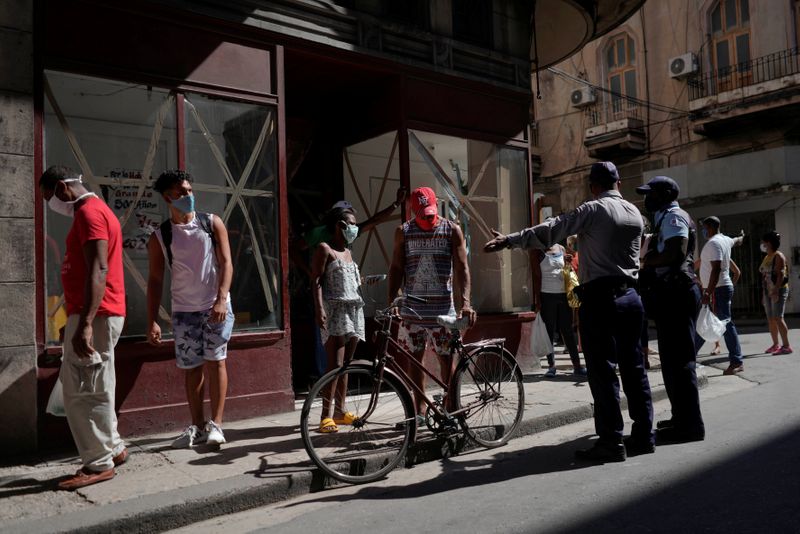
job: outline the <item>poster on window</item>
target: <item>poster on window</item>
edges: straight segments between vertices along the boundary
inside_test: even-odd
[[[107,198],[108,204],[117,217],[121,218],[131,206],[135,204],[133,211],[122,229],[123,233],[123,248],[133,258],[147,256],[147,244],[150,234],[158,227],[164,216],[160,198],[150,186],[146,187],[139,196],[139,186],[119,185],[109,185],[107,189]],[[117,169],[110,172],[110,178],[128,178],[141,179],[141,171]]]

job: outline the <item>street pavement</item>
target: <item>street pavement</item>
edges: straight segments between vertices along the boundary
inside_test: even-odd
[[[526,414],[522,432],[534,436],[514,439],[510,445],[494,451],[469,452],[455,458],[430,462],[408,470],[397,470],[385,481],[362,488],[325,489],[327,483],[312,469],[298,435],[299,412],[225,424],[227,443],[217,450],[206,447],[184,450],[169,449],[172,434],[131,439],[131,460],[119,469],[115,480],[71,492],[55,491],[55,484],[78,467],[75,456],[65,455],[26,462],[21,458],[0,469],[0,532],[113,531],[151,531],[173,528],[301,496],[309,496],[318,505],[347,492],[372,491],[391,486],[406,477],[425,477],[430,469],[447,470],[449,475],[436,474],[425,486],[439,488],[435,493],[481,488],[483,479],[488,485],[537,477],[566,479],[588,471],[569,467],[573,447],[585,443],[592,431],[590,422],[569,425],[591,417],[591,397],[586,380],[569,375],[568,357],[559,355],[559,363],[564,371],[554,380],[543,380],[540,374],[526,376]],[[760,391],[778,375],[781,383],[798,380],[798,355],[775,357],[757,355],[770,343],[763,332],[741,336],[747,358],[743,375],[722,378],[721,371],[727,364],[726,357],[705,357],[703,372],[710,384],[703,397],[749,389]],[[649,375],[657,398],[665,397],[659,370],[653,369]],[[575,499],[565,495],[561,510],[568,516],[584,516],[573,506]],[[359,513],[359,521],[374,522],[373,506],[392,500],[368,501],[368,513]],[[547,491],[540,499],[546,508],[541,515],[560,508],[546,499]],[[540,458],[532,471],[528,461],[518,465],[517,457]],[[786,411],[785,404],[777,401],[771,405],[776,416]],[[347,506],[332,506],[324,515],[334,517],[336,508],[351,510],[350,500]],[[475,506],[472,502],[457,502],[454,509],[469,510]],[[792,330],[793,345],[800,346],[800,331]],[[669,458],[670,450],[656,454],[647,458]],[[544,440],[531,453],[529,440]],[[768,425],[769,418],[757,417],[756,426]],[[623,474],[641,460],[626,462]],[[480,461],[477,465],[460,467],[461,462]],[[716,442],[711,437],[699,447],[704,448]],[[514,530],[514,524],[503,524],[503,531]],[[506,481],[503,466],[513,473]],[[306,518],[313,522],[317,516],[310,511]],[[497,490],[489,487],[487,496],[495,495]],[[523,494],[531,494],[531,489],[516,489]],[[739,436],[758,436],[749,430]],[[574,438],[560,433],[574,431]],[[450,530],[446,523],[437,529]],[[307,507],[287,507],[289,511]],[[627,490],[637,487],[629,482]],[[584,487],[591,481],[580,481]],[[730,441],[744,444],[747,440]]]
[[[701,395],[708,437],[702,442],[658,446],[655,454],[628,458],[627,462],[595,465],[575,461],[573,450],[589,445],[594,426],[589,420],[517,439],[501,449],[477,451],[392,473],[386,480],[366,486],[337,488],[250,511],[223,517],[175,530],[173,534],[202,534],[221,531],[282,533],[335,532],[388,534],[457,532],[464,533],[681,532],[800,533],[800,427],[800,364],[797,357],[787,358],[750,357],[746,365],[749,375],[735,377],[711,376]],[[663,400],[656,405],[657,418],[669,418],[669,403]]]

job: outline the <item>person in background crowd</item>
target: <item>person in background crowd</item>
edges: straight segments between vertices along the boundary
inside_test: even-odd
[[[784,319],[785,304],[789,293],[789,286],[788,265],[784,254],[779,251],[781,236],[775,231],[769,231],[762,236],[760,248],[762,252],[766,254],[759,268],[762,277],[764,289],[762,299],[763,304],[769,324],[769,328],[773,344],[764,352],[778,355],[789,354],[793,352],[788,339],[788,328]],[[780,334],[782,345],[778,344]]]
[[[518,248],[547,250],[555,243],[572,234],[578,234],[581,250],[578,293],[581,303],[579,310],[584,352],[594,404],[595,429],[599,439],[591,448],[575,451],[578,459],[594,462],[625,461],[627,455],[649,454],[655,451],[652,429],[653,414],[651,392],[639,340],[643,318],[643,310],[641,300],[635,289],[639,268],[639,250],[643,224],[641,215],[635,206],[621,197],[618,171],[610,161],[592,164],[589,176],[589,186],[594,199],[583,204],[573,211],[531,228],[507,236],[494,231],[495,237],[484,246],[485,252],[494,252],[506,248]],[[624,424],[619,402],[619,382],[615,367],[619,369],[633,424],[630,437],[623,441]]]
[[[578,235],[572,235],[567,238],[566,246],[567,258],[571,257],[571,261],[572,271],[577,275],[579,268]],[[577,337],[577,344],[578,352],[583,352],[580,332],[578,308],[572,307],[573,321],[573,329],[576,333]]]
[[[172,443],[172,448],[186,448],[204,442],[210,445],[219,445],[226,442],[222,427],[228,383],[226,363],[227,345],[232,333],[234,318],[229,291],[232,283],[233,267],[227,230],[221,219],[215,215],[196,211],[191,175],[183,171],[168,171],[160,175],[153,186],[168,205],[170,217],[151,236],[148,243],[149,271],[147,291],[148,342],[156,346],[161,343],[161,330],[157,320],[162,293],[165,264],[171,271],[172,326],[177,367],[185,371],[185,387],[192,422]],[[205,421],[203,402],[205,389],[204,370],[208,377],[211,406],[211,420]]]
[[[700,259],[700,278],[703,288],[701,304],[710,305],[713,312],[721,320],[728,320],[724,337],[729,356],[729,367],[722,373],[726,375],[732,375],[743,371],[743,358],[737,331],[732,318],[731,310],[734,288],[733,282],[730,276],[731,250],[733,246],[740,246],[744,239],[744,231],[737,238],[731,238],[720,233],[720,220],[714,215],[701,220],[701,230],[707,241],[701,250]],[[698,352],[704,342],[703,338],[696,334],[696,347]]]
[[[533,273],[534,295],[534,311],[541,314],[552,343],[555,333],[559,332],[564,343],[570,355],[573,367],[573,374],[582,376],[586,376],[586,369],[581,364],[577,344],[572,330],[573,326],[572,309],[569,305],[566,292],[564,273],[566,259],[565,254],[565,247],[557,244],[544,251],[534,249],[530,251],[531,264]],[[547,355],[548,368],[544,376],[548,378],[555,377],[557,373],[554,352]]]
[[[570,262],[573,271],[577,273],[579,270],[579,256],[578,247],[579,247],[577,235],[572,235],[567,238],[565,248],[566,254],[565,258]]]
[[[691,217],[678,205],[679,186],[670,177],[658,176],[635,190],[645,196],[645,209],[653,215],[654,232],[642,266],[640,289],[644,298],[647,315],[655,321],[664,384],[672,407],[672,419],[657,423],[657,437],[660,442],[681,442],[704,440],[705,430],[700,408],[696,371],[696,351],[694,343],[700,298],[700,291],[694,271],[693,252],[696,240],[696,229]]]
[[[470,303],[470,272],[467,257],[466,242],[461,228],[454,222],[439,216],[435,192],[429,187],[420,187],[411,192],[411,209],[413,218],[396,228],[391,266],[389,271],[388,296],[390,304],[396,298],[401,287],[404,294],[422,298],[426,303],[413,303],[414,313],[404,306],[400,311],[402,320],[397,341],[421,363],[428,344],[432,347],[439,357],[441,379],[445,384],[449,383],[454,364],[450,354],[451,330],[436,323],[438,315],[455,315],[467,317],[470,328],[475,322],[477,316]],[[417,386],[424,390],[425,377],[422,371],[414,366],[408,366],[407,371]],[[424,417],[426,406],[422,397],[415,394],[415,401],[418,417]]]
[[[333,236],[330,242],[322,242],[317,246],[312,262],[312,276],[316,322],[322,332],[328,358],[327,372],[352,359],[358,342],[365,340],[365,332],[363,308],[364,304],[360,290],[360,277],[358,265],[354,262],[348,246],[356,239],[359,230],[353,212],[345,208],[335,208],[328,213],[325,222],[329,234]],[[354,420],[354,414],[342,411],[347,384],[343,378],[331,383],[330,390],[323,393],[323,406],[319,431],[323,433],[339,432],[338,425],[351,425]],[[334,412],[330,413],[331,395],[335,395]]]
[[[119,221],[104,201],[83,186],[81,176],[67,167],[54,166],[47,169],[39,180],[40,192],[52,211],[73,220],[66,238],[66,251],[61,271],[65,302],[68,316],[64,332],[63,355],[59,378],[63,386],[64,407],[71,432],[83,465],[75,474],[57,484],[60,489],[73,490],[114,478],[115,467],[127,461],[128,452],[118,432],[115,408],[115,389],[116,383],[114,349],[123,327],[126,309],[122,252],[122,235]]]

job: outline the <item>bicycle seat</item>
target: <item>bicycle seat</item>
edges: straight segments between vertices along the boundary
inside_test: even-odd
[[[458,318],[456,316],[448,315],[441,315],[437,317],[437,323],[441,326],[454,330],[462,330],[468,326],[469,322],[468,317],[464,317]]]

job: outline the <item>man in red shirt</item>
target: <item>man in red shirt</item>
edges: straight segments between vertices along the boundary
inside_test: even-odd
[[[117,219],[106,203],[83,186],[80,175],[65,167],[50,167],[40,178],[39,185],[42,195],[57,218],[72,217],[73,221],[66,239],[66,251],[61,270],[63,288],[68,317],[65,329],[60,379],[62,383],[66,416],[83,465],[75,475],[59,483],[59,489],[71,490],[114,478],[114,467],[127,460],[128,452],[118,433],[115,406],[114,348],[124,325],[125,301],[121,227]]]

